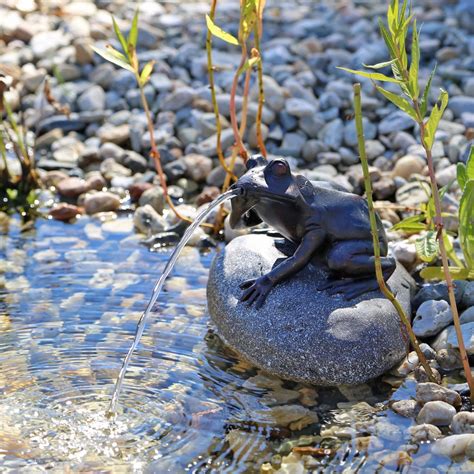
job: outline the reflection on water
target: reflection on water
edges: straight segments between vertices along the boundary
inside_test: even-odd
[[[409,444],[408,421],[387,411],[382,403],[388,396],[378,385],[344,395],[364,401],[350,401],[336,390],[321,390],[267,376],[231,354],[210,330],[206,310],[205,289],[208,269],[213,253],[200,253],[196,248],[186,248],[164,288],[163,297],[145,332],[126,377],[117,415],[109,420],[105,415],[120,365],[132,341],[136,324],[170,252],[150,253],[139,242],[126,218],[104,223],[86,217],[72,226],[53,221],[38,221],[33,229],[21,233],[19,222],[14,219],[0,237],[0,464],[3,469],[28,468],[28,472],[107,469],[116,472],[209,472],[255,472],[266,462],[282,472],[302,472],[302,459],[307,469],[331,472],[374,471],[377,467],[403,465],[406,451],[414,467],[436,466],[442,473],[449,461],[429,457],[429,445]]]

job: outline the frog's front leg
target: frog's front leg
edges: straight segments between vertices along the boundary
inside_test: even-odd
[[[309,263],[314,253],[324,240],[325,236],[323,232],[319,230],[315,230],[307,233],[304,237],[293,255],[289,257],[275,267],[268,273],[256,279],[248,280],[241,284],[240,288],[244,290],[240,300],[250,305],[255,302],[257,310],[262,306],[269,292],[275,285],[300,271]]]

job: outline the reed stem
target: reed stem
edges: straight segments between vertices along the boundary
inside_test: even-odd
[[[364,133],[363,129],[361,99],[361,87],[359,83],[353,85],[354,95],[354,99],[355,121],[357,133],[358,145],[359,153],[364,176],[364,182],[369,211],[370,224],[373,241],[376,277],[381,291],[384,295],[392,304],[396,310],[406,330],[413,348],[417,353],[419,360],[431,382],[438,383],[423,353],[420,348],[416,337],[411,327],[410,320],[401,305],[390,290],[387,285],[384,279],[381,262],[380,247],[375,211],[372,194],[372,188],[367,157],[366,157]]]

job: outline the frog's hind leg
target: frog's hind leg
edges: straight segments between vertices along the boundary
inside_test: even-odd
[[[336,242],[328,252],[327,257],[327,264],[330,270],[335,275],[327,283],[318,289],[327,291],[330,294],[342,293],[345,299],[353,299],[365,293],[378,289],[378,284],[375,277],[375,258],[373,255],[373,245],[371,241],[359,240]],[[382,254],[381,259],[382,269],[385,281],[391,276],[396,267],[396,263],[394,259],[386,256],[386,246],[380,250]]]

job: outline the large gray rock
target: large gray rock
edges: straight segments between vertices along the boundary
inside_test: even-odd
[[[401,334],[399,318],[391,304],[378,290],[347,302],[339,295],[331,296],[317,289],[325,280],[325,272],[320,268],[309,265],[292,279],[279,285],[271,291],[263,307],[257,310],[238,301],[241,294],[239,284],[248,279],[257,277],[269,271],[277,260],[285,256],[275,248],[273,239],[265,235],[246,235],[235,239],[216,256],[210,272],[208,286],[208,304],[210,314],[221,336],[229,346],[251,363],[283,378],[328,386],[363,383],[380,375],[391,368],[406,355],[406,346]],[[405,309],[410,315],[410,297],[413,281],[403,267],[399,266],[388,283]]]

